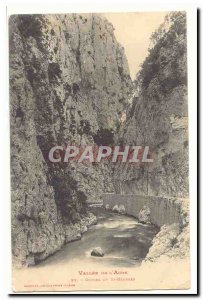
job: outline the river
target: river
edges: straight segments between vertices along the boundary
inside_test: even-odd
[[[81,239],[67,244],[59,251],[42,262],[37,267],[56,265],[65,265],[76,259],[80,261],[84,264],[98,264],[117,267],[132,267],[140,264],[147,254],[153,238],[158,233],[158,228],[152,225],[141,224],[133,217],[119,214],[106,210],[101,207],[94,207],[90,209],[97,216],[98,220],[97,224],[89,227],[87,232],[84,233]],[[104,257],[91,257],[91,250],[96,247],[101,247],[105,254]]]
[[[91,208],[98,218],[97,224],[90,227],[80,240],[68,243],[59,251],[37,265],[32,267],[13,270],[13,285],[17,291],[69,291],[118,290],[138,290],[167,288],[184,286],[189,286],[189,264],[187,259],[153,263],[149,262],[141,265],[142,260],[145,258],[154,237],[158,231],[158,228],[152,225],[148,225],[140,224],[135,218],[107,211],[102,208]],[[103,257],[95,257],[91,256],[91,250],[96,247],[101,247],[105,254]],[[177,277],[180,284],[177,286]]]

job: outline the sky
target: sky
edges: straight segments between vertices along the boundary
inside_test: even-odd
[[[115,29],[114,33],[118,42],[120,42],[125,49],[125,53],[127,57],[130,71],[131,78],[135,79],[136,74],[139,70],[142,63],[147,55],[150,41],[150,36],[159,26],[164,20],[164,18],[167,12],[138,12],[136,13],[106,13],[105,15],[108,20],[112,23]]]

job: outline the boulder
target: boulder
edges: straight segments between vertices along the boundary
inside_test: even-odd
[[[150,220],[150,211],[149,207],[145,205],[140,211],[138,215],[138,219],[140,223],[150,224],[151,223]]]
[[[35,265],[35,261],[34,256],[28,256],[26,260],[26,266],[29,267],[34,266]]]
[[[180,236],[180,231],[179,224],[175,223],[174,224],[168,225],[163,225],[160,230],[160,231],[154,238],[152,242],[152,244],[146,257],[146,260],[155,261],[164,255],[168,255],[168,256],[174,252],[175,254],[175,251],[178,245]],[[186,238],[183,239],[186,240]]]
[[[121,214],[125,214],[126,211],[124,205],[120,205],[118,208],[118,212]]]
[[[115,205],[112,209],[113,211],[118,213],[121,214],[125,214],[126,211],[124,205]]]
[[[116,205],[111,209],[115,212],[118,212],[118,205]]]
[[[101,247],[98,247],[94,248],[91,252],[91,256],[102,257],[104,256],[104,252],[102,251]]]

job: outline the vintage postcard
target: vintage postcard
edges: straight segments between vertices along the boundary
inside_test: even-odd
[[[8,15],[9,39],[10,132],[11,162],[11,189],[12,269],[13,292],[20,292],[133,291],[190,289],[190,273],[189,163],[188,100],[187,11],[155,11],[120,13],[13,14]]]

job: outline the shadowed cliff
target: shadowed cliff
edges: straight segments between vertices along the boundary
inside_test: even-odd
[[[89,224],[95,221],[94,216],[87,211],[87,202],[99,202],[102,192],[114,190],[109,173],[111,172],[107,165],[89,165],[73,163],[67,165],[53,164],[48,161],[48,152],[53,145],[64,145],[69,142],[81,145],[92,145],[113,134],[116,130],[127,100],[132,91],[132,82],[130,78],[127,61],[123,49],[115,39],[112,25],[104,18],[96,14],[70,14],[66,15],[25,15],[11,16],[9,20],[10,32],[10,104],[11,126],[11,170],[12,192],[12,237],[14,260],[22,264],[33,264],[60,249],[65,242],[79,238]]]

